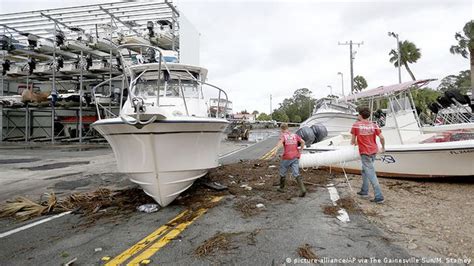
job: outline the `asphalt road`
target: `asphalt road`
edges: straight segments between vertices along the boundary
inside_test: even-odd
[[[173,240],[161,237],[151,242],[152,246],[160,246],[155,254],[149,247],[142,252],[148,252],[151,265],[163,264],[184,265],[194,264],[201,265],[220,263],[252,265],[292,264],[301,257],[295,251],[301,244],[309,243],[320,258],[340,260],[347,259],[352,263],[353,258],[406,258],[410,257],[407,251],[390,243],[380,230],[370,223],[361,215],[350,215],[350,223],[344,223],[322,213],[321,205],[331,203],[328,190],[323,187],[303,198],[292,199],[283,204],[266,207],[260,214],[245,219],[231,207],[236,196],[225,196],[219,205],[209,210],[190,224],[177,226],[174,230],[181,226],[181,230]],[[102,265],[104,257],[114,258],[163,226],[184,210],[182,206],[171,205],[155,213],[149,214],[136,212],[131,215],[111,220],[103,219],[90,226],[85,226],[82,216],[70,214],[13,234],[0,239],[0,265],[59,265],[76,258],[74,265]],[[218,232],[237,233],[238,237],[230,250],[211,257],[201,258],[194,255],[194,249]],[[228,153],[220,162],[224,164],[236,162],[240,160],[259,158],[273,148],[278,138],[274,135],[255,144],[251,144],[234,153]],[[94,173],[110,174],[115,166],[109,148],[99,150],[81,151],[82,155],[65,153],[76,161],[91,159],[104,161],[96,168],[91,168],[87,174],[82,173],[81,177]],[[0,233],[34,222],[17,223],[3,218],[0,222]],[[85,190],[107,180],[99,175],[96,180],[80,188]],[[71,166],[67,168],[71,175],[72,182],[77,179]],[[126,185],[126,178],[118,176],[118,180]],[[341,184],[338,190],[346,190],[345,185]],[[66,182],[64,190],[71,189]],[[33,189],[24,193],[37,193]],[[248,236],[254,232],[252,241]],[[85,167],[79,164],[73,167]],[[30,162],[31,167],[36,165]]]

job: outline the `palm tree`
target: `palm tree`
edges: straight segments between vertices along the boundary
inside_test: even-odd
[[[359,75],[354,78],[354,90],[358,92],[359,92],[368,87],[368,85],[366,79],[362,76]]]
[[[463,27],[464,36],[459,32],[455,33],[455,38],[458,42],[458,45],[451,46],[450,51],[453,54],[461,54],[464,58],[468,58],[468,53],[470,56],[471,82],[472,93],[471,98],[471,103],[474,103],[474,73],[473,75],[474,69],[474,19],[465,24],[464,29]]]
[[[410,68],[409,69],[408,63],[416,63],[417,61],[421,56],[420,49],[416,47],[417,46],[413,43],[409,41],[405,40],[405,41],[399,43],[401,52],[401,65],[405,66],[406,69],[409,74],[413,80],[416,80],[414,75]],[[390,61],[392,64],[393,62],[395,67],[398,67],[398,50],[392,49],[389,54],[390,55],[391,55]]]

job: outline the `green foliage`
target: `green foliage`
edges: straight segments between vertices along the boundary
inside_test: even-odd
[[[297,123],[301,123],[302,121],[301,117],[298,115],[294,115],[291,120],[291,122]]]
[[[459,54],[465,58],[469,58],[468,55],[470,54],[470,50],[474,49],[474,20],[470,20],[472,21],[467,22],[464,27],[463,30],[464,35],[460,32],[455,33],[455,38],[458,42],[458,44],[450,47],[450,52],[453,54]],[[471,62],[473,61],[472,56],[474,55],[471,55]]]
[[[354,77],[354,88],[355,92],[359,92],[368,87],[368,85],[366,80],[363,76],[357,75],[359,76]]]
[[[256,116],[259,114],[259,111],[255,110],[251,113]]]
[[[266,114],[267,113],[260,113],[257,118],[257,120],[262,121],[268,121],[272,120],[271,116]]]
[[[296,90],[291,98],[284,99],[279,108],[275,110],[272,116],[274,120],[285,122],[289,122],[291,117],[291,122],[298,123],[307,119],[311,114],[315,103],[315,99],[311,97],[311,91],[306,88],[301,88]],[[300,120],[297,122],[295,121]]]
[[[417,48],[415,44],[407,40],[404,41],[399,43],[400,47],[401,55],[400,59],[401,63],[401,65],[405,66],[405,68],[413,80],[416,80],[415,77],[408,64],[416,63],[419,58],[421,57],[421,53],[419,48]],[[389,53],[390,57],[389,61],[394,64],[395,67],[398,67],[399,64],[398,59],[398,48],[394,49],[392,49]]]
[[[459,75],[449,75],[443,78],[440,84],[437,89],[443,92],[450,90],[461,90],[459,91],[463,94],[467,94],[466,93],[471,86],[470,74],[470,70],[465,70],[460,72],[459,71]]]
[[[280,122],[289,122],[289,118],[287,114],[283,111],[279,110],[275,110],[272,115],[272,118],[277,121]]]
[[[413,100],[415,104],[415,106],[421,109],[422,113],[428,114],[428,104],[429,104],[435,101],[437,97],[441,95],[441,92],[430,88],[422,88],[424,89],[413,90],[412,92]]]

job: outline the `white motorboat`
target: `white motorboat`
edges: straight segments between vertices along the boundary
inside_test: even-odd
[[[204,86],[209,86],[219,94],[227,96],[224,91],[212,85],[205,83],[207,72],[204,68],[176,63],[167,63],[161,60],[157,63],[125,65],[125,71],[128,83],[128,96],[118,117],[103,119],[99,118],[92,126],[104,136],[112,147],[116,158],[119,171],[128,174],[131,181],[141,186],[146,193],[152,197],[162,206],[166,206],[171,202],[181,193],[190,187],[194,181],[207,173],[209,169],[217,167],[220,142],[228,124],[227,120],[209,116],[203,92]],[[136,48],[137,45],[123,45],[118,48]],[[150,46],[142,45],[140,47],[155,49],[162,56],[159,50]],[[122,62],[127,62],[122,54]],[[93,91],[102,85],[102,83],[96,86]]]
[[[381,128],[386,141],[386,153],[376,155],[375,168],[378,176],[399,177],[435,177],[458,176],[474,176],[474,135],[455,131],[429,134],[423,133],[411,99],[410,89],[414,87],[421,87],[432,80],[409,81],[401,84],[377,88],[363,92],[354,96],[349,96],[347,100],[353,100],[357,98],[365,98],[373,101],[377,97],[389,98],[389,106],[385,125]],[[305,150],[312,152],[319,152],[330,151],[347,148],[350,144],[351,135],[347,133],[314,144]],[[351,173],[361,173],[360,161],[348,161],[343,163],[324,165],[337,170],[344,170]]]
[[[316,102],[312,116],[310,117],[301,124],[301,127],[314,125],[319,123],[325,126],[328,132],[328,136],[335,136],[344,133],[349,132],[352,125],[357,119],[357,115],[356,106],[350,102],[346,102],[331,98],[321,98]]]

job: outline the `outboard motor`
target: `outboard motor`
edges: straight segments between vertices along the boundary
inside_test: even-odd
[[[461,104],[468,104],[469,102],[469,98],[470,97],[463,97],[468,95],[462,95],[459,90],[449,90],[444,93],[444,95],[449,99],[454,99]],[[466,99],[466,98],[467,98],[467,102]]]
[[[447,108],[448,107],[453,103],[448,97],[444,96],[439,96],[436,100],[443,108]]]
[[[317,143],[323,140],[328,134],[326,127],[323,124],[319,123],[318,123],[313,125],[312,124],[311,128],[314,134],[315,138],[315,139],[313,143]]]
[[[301,128],[296,131],[296,134],[300,136],[305,142],[306,147],[308,147],[312,145],[315,141],[315,138],[314,131],[309,127],[306,126]]]
[[[439,104],[436,102],[434,102],[430,104],[429,103],[428,107],[430,110],[432,112],[436,114],[439,112]]]

